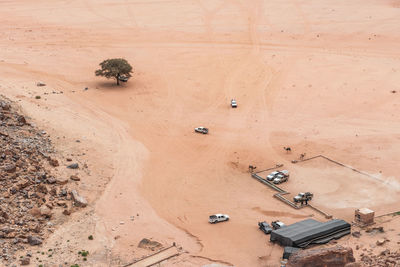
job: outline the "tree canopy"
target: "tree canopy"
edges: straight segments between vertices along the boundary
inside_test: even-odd
[[[122,58],[116,58],[112,59],[109,59],[105,60],[99,64],[101,67],[101,69],[96,70],[95,73],[96,76],[101,76],[105,77],[109,79],[111,78],[115,78],[117,82],[117,85],[120,85],[119,81],[123,81],[126,82],[131,76],[132,78],[131,72],[132,74],[132,67],[128,62],[128,61]]]

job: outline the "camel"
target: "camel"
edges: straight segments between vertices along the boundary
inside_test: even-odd
[[[291,152],[291,148],[289,147],[283,147],[284,151],[285,149],[287,153]]]
[[[249,165],[249,172],[252,173],[257,167],[252,165]]]

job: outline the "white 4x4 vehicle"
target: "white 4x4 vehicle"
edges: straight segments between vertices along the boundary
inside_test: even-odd
[[[278,184],[288,181],[288,176],[284,176],[283,174],[278,174],[274,180],[273,181],[274,184]]]
[[[237,108],[237,101],[234,99],[232,99],[231,102],[231,107],[233,108]]]
[[[216,223],[220,222],[227,221],[229,220],[229,216],[225,214],[215,214],[210,216],[209,217],[209,223]]]
[[[279,172],[285,176],[285,177],[289,177],[289,171],[287,170],[283,170]]]
[[[118,76],[119,81],[126,82],[127,82],[129,78],[127,76],[121,75],[122,76]]]
[[[275,184],[278,184],[288,181],[289,175],[289,171],[285,170],[281,170],[283,171],[279,171],[279,172],[275,177],[273,180],[274,185]]]
[[[272,172],[266,177],[266,180],[270,181],[274,181],[277,177],[278,178],[282,180],[286,180],[284,179],[289,177],[289,171],[287,170],[278,171],[280,170]]]
[[[209,132],[208,128],[202,127],[197,127],[196,129],[195,127],[195,132],[204,134],[208,134],[208,130]]]
[[[266,180],[271,181],[273,181],[280,172],[278,171],[273,171],[275,172],[271,172],[266,178]]]

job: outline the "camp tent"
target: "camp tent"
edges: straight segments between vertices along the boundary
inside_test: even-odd
[[[337,219],[322,223],[312,219],[307,219],[282,228],[271,232],[270,240],[274,242],[276,241],[283,246],[299,247],[304,248],[311,244],[321,244],[326,243],[333,239],[337,239],[345,235],[350,234],[351,230],[351,225],[343,220]]]

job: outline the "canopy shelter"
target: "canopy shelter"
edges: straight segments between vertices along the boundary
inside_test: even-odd
[[[297,247],[304,248],[311,244],[323,244],[328,242],[333,239],[337,239],[345,235],[350,234],[351,230],[351,225],[343,220],[336,219],[326,222],[322,223],[312,219],[307,219],[279,229],[271,232],[270,240],[278,242],[280,245],[284,246]]]

